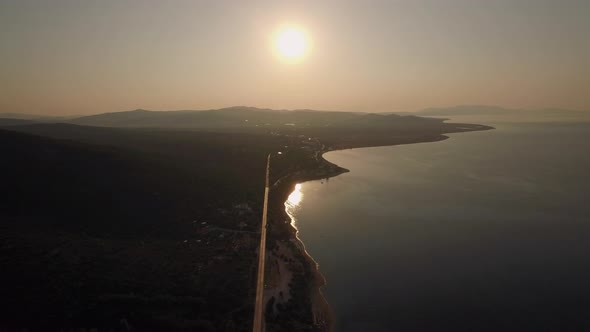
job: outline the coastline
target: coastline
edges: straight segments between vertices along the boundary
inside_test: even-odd
[[[289,174],[275,182],[271,188],[273,191],[272,204],[269,208],[273,214],[273,219],[288,221],[284,223],[289,239],[293,244],[297,251],[296,256],[300,255],[309,269],[306,278],[310,287],[307,296],[312,304],[310,309],[314,326],[313,330],[320,332],[332,332],[334,329],[334,316],[332,310],[322,292],[321,288],[326,285],[326,278],[320,273],[318,264],[306,250],[303,242],[298,236],[298,231],[293,224],[293,218],[286,210],[286,203],[289,196],[295,189],[296,185],[303,182],[312,181],[336,176],[350,171],[329,162],[323,158],[323,153],[335,150],[321,151],[320,156],[321,163],[325,168],[320,167],[313,169],[299,171]]]
[[[306,250],[303,242],[298,236],[298,230],[293,224],[293,219],[286,209],[286,205],[289,195],[295,190],[296,184],[333,177],[350,171],[328,161],[322,156],[327,152],[350,149],[401,145],[442,141],[451,138],[445,134],[495,129],[492,127],[480,126],[467,130],[459,130],[442,134],[418,137],[409,137],[393,139],[388,142],[377,142],[373,144],[365,144],[359,143],[333,146],[315,151],[318,164],[313,168],[303,169],[292,172],[275,181],[271,187],[272,198],[269,204],[273,219],[285,221],[277,225],[289,225],[281,231],[287,232],[289,241],[295,244],[296,251],[295,256],[300,256],[310,270],[304,275],[308,284],[307,297],[312,308],[308,308],[311,314],[313,325],[312,330],[320,332],[332,332],[335,328],[335,314],[321,290],[328,283],[319,270],[319,265]]]

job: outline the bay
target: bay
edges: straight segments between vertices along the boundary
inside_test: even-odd
[[[498,123],[495,130],[450,135],[450,139],[440,142],[336,151],[323,155],[326,159],[352,171],[328,180],[303,183],[300,187],[301,200],[297,206],[288,207],[307,250],[318,263],[327,280],[324,292],[336,315],[338,331],[491,331],[532,330],[539,331],[590,330],[590,190],[590,123]]]

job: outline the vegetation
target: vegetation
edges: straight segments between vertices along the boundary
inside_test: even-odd
[[[349,113],[302,112],[296,115],[256,110],[232,110],[208,115],[215,119],[223,118],[230,124],[246,116],[255,120],[261,114],[273,120],[269,125],[219,126],[219,121],[203,122],[200,129],[126,128],[91,127],[71,124],[11,124],[0,131],[0,171],[3,176],[3,192],[0,202],[0,258],[2,265],[0,300],[4,309],[0,314],[0,329],[27,328],[47,330],[79,328],[99,328],[109,330],[150,330],[245,331],[251,329],[257,256],[266,156],[272,152],[270,212],[269,247],[276,241],[288,240],[294,237],[282,205],[295,182],[336,175],[344,170],[323,160],[321,153],[330,149],[406,143],[441,139],[443,133],[488,128],[474,125],[451,125],[440,121],[411,117],[364,115]],[[301,270],[294,270],[290,300],[277,315],[267,316],[268,330],[301,331],[314,330],[309,296],[314,272],[302,253],[294,248]],[[311,124],[300,127],[282,124],[285,118]],[[160,123],[174,122],[160,113]],[[127,115],[112,115],[119,119]]]

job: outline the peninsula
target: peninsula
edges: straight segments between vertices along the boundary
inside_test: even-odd
[[[244,107],[234,107],[219,110],[157,112],[140,110],[64,119],[30,118],[19,121],[0,121],[0,145],[4,157],[0,171],[9,175],[0,211],[2,251],[0,257],[8,268],[0,279],[7,286],[2,295],[3,312],[0,327],[61,328],[152,329],[210,331],[251,331],[253,318],[260,225],[267,155],[271,154],[269,183],[266,286],[264,293],[266,330],[279,331],[329,331],[331,324],[330,310],[319,289],[325,282],[299,240],[283,205],[297,183],[335,176],[348,170],[325,161],[321,154],[331,150],[445,140],[445,134],[493,129],[485,125],[455,124],[438,119],[409,116],[303,110],[282,111]]]

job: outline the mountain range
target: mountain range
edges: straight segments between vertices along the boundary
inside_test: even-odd
[[[27,114],[5,113],[0,113],[0,125],[5,126],[38,123],[65,123],[81,125],[105,127],[148,128],[152,127],[167,128],[223,128],[273,126],[310,126],[314,127],[333,126],[346,126],[349,122],[358,125],[364,123],[376,124],[393,121],[412,122],[416,116],[425,117],[460,117],[464,116],[509,117],[529,118],[540,121],[590,119],[590,112],[552,108],[533,110],[510,109],[494,106],[485,106],[473,105],[441,108],[429,108],[414,112],[395,112],[373,113],[321,111],[307,110],[277,110],[239,106],[219,109],[205,110],[154,111],[139,109],[129,111],[113,112],[83,116],[47,116]]]

